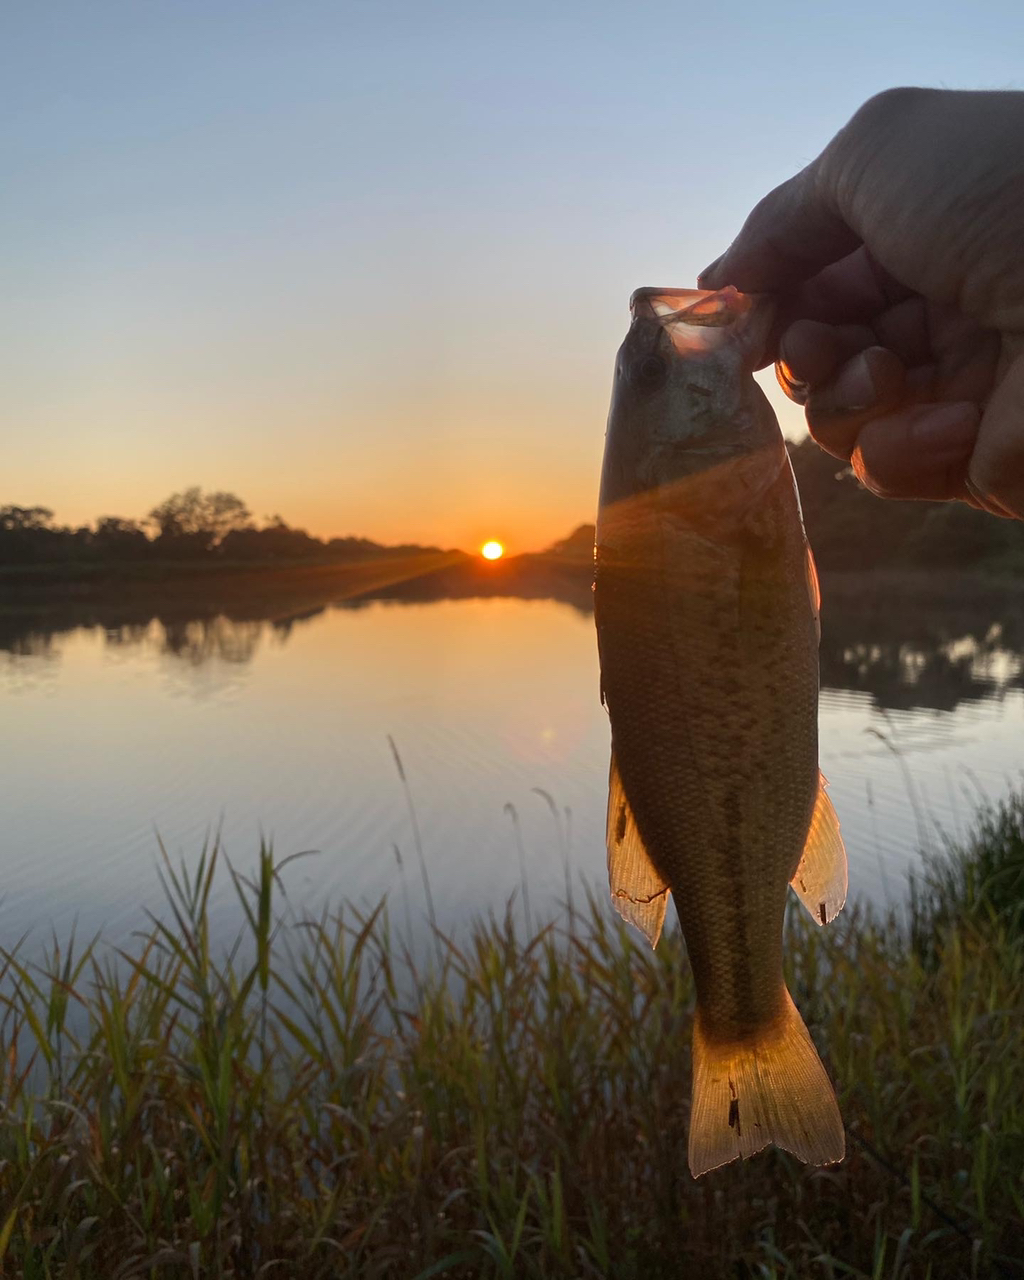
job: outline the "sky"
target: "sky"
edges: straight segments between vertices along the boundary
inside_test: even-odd
[[[514,552],[542,547],[593,517],[614,354],[628,324],[627,297],[638,284],[686,286],[723,250],[759,197],[808,162],[869,94],[898,83],[967,88],[1024,88],[1024,10],[1018,0],[745,3],[521,1],[513,4],[375,0],[8,0],[0,9],[0,425],[0,503],[42,504],[73,525],[111,514],[140,518],[170,493],[193,484],[239,493],[257,517],[276,514],[313,533],[472,547],[494,536]],[[788,436],[802,434],[801,414],[775,389],[770,371],[763,379]]]

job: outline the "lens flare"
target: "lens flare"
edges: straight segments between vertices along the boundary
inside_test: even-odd
[[[487,559],[492,561],[501,558],[504,553],[504,547],[500,542],[492,540],[485,543],[480,549],[482,556]]]

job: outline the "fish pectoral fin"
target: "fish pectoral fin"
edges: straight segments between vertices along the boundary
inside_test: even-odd
[[[787,1150],[809,1165],[828,1165],[842,1160],[846,1151],[844,1130],[834,1091],[808,1031],[787,990],[780,1015],[771,1025],[733,1042],[716,1039],[705,1030],[699,1005],[694,1025],[692,1102],[688,1149],[688,1163],[695,1178],[735,1159],[749,1157],[770,1144]]]
[[[821,604],[821,595],[819,578],[813,553],[809,543],[805,542],[805,568],[808,592],[812,608],[817,635],[819,642],[821,637],[820,608]]]
[[[828,924],[841,910],[846,900],[848,885],[847,857],[840,832],[838,817],[826,792],[826,780],[819,773],[819,788],[804,851],[791,885],[813,919],[820,925]]]
[[[646,849],[624,790],[613,749],[611,760],[606,834],[607,838],[607,856],[610,892],[616,909],[625,921],[638,927],[646,936],[652,947],[656,946],[662,930],[670,887],[654,866]]]

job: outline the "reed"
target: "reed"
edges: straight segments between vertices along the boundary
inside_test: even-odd
[[[971,844],[925,866],[906,918],[851,911],[823,932],[793,913],[787,947],[788,980],[836,1080],[850,1141],[847,1159],[838,1167],[814,1171],[775,1151],[693,1182],[686,1168],[692,987],[679,934],[670,930],[655,953],[618,925],[603,895],[524,935],[513,911],[477,924],[462,944],[437,932],[423,964],[393,932],[384,905],[369,914],[349,907],[297,920],[282,895],[282,864],[264,847],[251,878],[231,868],[215,845],[190,869],[160,853],[166,908],[124,949],[54,940],[39,961],[19,946],[0,953],[0,1264],[3,1276],[46,1277],[441,1277],[979,1277],[1024,1275],[1024,958],[1019,867],[1024,801],[985,814]],[[217,876],[229,875],[242,906],[243,933],[226,953],[210,938],[209,901]]]

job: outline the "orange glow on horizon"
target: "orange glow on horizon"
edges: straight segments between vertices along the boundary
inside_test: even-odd
[[[485,559],[493,561],[501,558],[504,553],[504,547],[499,541],[491,540],[482,545],[480,549],[482,555]]]

